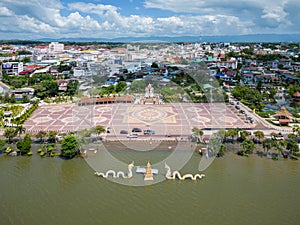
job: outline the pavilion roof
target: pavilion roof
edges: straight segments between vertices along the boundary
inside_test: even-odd
[[[292,116],[292,115],[284,106],[280,108],[275,114],[277,116],[293,117]]]
[[[295,92],[293,95],[293,97],[298,97],[299,99],[300,95],[300,92]]]

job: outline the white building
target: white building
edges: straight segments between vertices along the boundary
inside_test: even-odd
[[[17,75],[24,70],[23,66],[23,62],[7,62],[2,64],[2,73],[5,73],[9,75]]]
[[[81,77],[86,76],[86,70],[83,68],[79,67],[75,67],[74,69],[74,73],[73,76],[76,77]]]
[[[60,53],[64,51],[64,44],[63,44],[56,42],[51,42],[49,45],[49,53]]]

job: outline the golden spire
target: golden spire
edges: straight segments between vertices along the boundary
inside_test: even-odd
[[[150,163],[150,161],[148,161],[146,169],[146,171],[145,175],[144,180],[153,180],[153,175]]]

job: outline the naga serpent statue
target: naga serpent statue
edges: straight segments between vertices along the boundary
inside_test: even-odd
[[[174,171],[172,174],[171,169],[166,163],[165,161],[165,169],[167,169],[166,175],[165,176],[166,178],[172,180],[170,179],[174,179],[178,178],[180,180],[190,179],[192,180],[201,179],[206,175],[204,174],[196,174],[194,175],[190,174],[186,174],[182,176],[181,175],[179,171]]]
[[[132,163],[128,165],[128,171],[127,175],[122,171],[115,172],[114,170],[109,170],[105,173],[99,172],[95,172],[95,175],[100,176],[98,177],[108,178],[110,174],[114,178],[127,178],[127,179],[132,177],[133,176],[132,171],[132,170],[134,166],[134,161],[132,161]]]

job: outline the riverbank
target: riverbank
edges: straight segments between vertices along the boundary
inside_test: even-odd
[[[199,156],[206,155],[205,152],[207,148],[207,144],[197,144],[194,142],[185,142],[161,141],[143,142],[131,140],[126,142],[121,141],[105,142],[99,142],[95,143],[85,144],[79,155],[76,157],[80,156],[84,157],[93,156],[99,151],[124,151],[147,152],[158,152],[163,151],[171,153],[172,151],[177,150],[184,151],[185,149],[194,150]],[[273,149],[268,151],[264,151],[262,144],[256,144],[254,151],[247,151],[247,157],[265,157],[271,159],[286,159],[290,157],[287,152],[279,152]],[[224,146],[225,146],[224,155],[230,154],[239,154],[243,149],[239,143],[225,143]],[[55,157],[60,156],[61,147],[59,143],[57,143],[51,152],[53,154],[46,154],[40,156],[44,157],[50,156]],[[30,151],[36,155],[40,155],[40,148],[46,152],[43,144],[32,144]],[[1,153],[5,154],[4,149]],[[296,157],[291,159],[297,159]],[[211,157],[214,155],[210,155]]]

